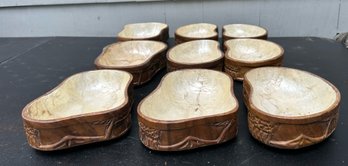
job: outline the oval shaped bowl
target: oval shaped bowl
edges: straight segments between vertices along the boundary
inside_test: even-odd
[[[296,149],[312,145],[322,141],[332,134],[336,127],[338,118],[338,111],[340,100],[340,94],[337,88],[327,81],[311,73],[295,69],[279,67],[264,67],[251,70],[245,74],[245,79],[243,83],[244,101],[248,109],[248,124],[251,135],[258,140],[267,145],[274,147],[286,149]]]
[[[134,85],[140,85],[145,83],[151,80],[155,74],[166,66],[166,55],[167,45],[164,43],[156,41],[141,40],[137,41],[130,41],[122,42],[111,44],[105,47],[100,55],[96,58],[95,63],[97,69],[114,69],[123,70],[131,73],[134,77],[133,82]]]
[[[30,146],[36,149],[44,151],[48,151],[64,149],[85,144],[113,139],[122,135],[130,128],[131,122],[130,113],[132,102],[132,87],[131,85],[132,75],[124,71],[108,70],[98,70],[79,73],[68,78],[55,88],[44,95],[34,100],[24,107],[22,114],[24,127],[28,142]]]
[[[224,56],[221,50],[218,42],[213,40],[196,40],[194,41],[186,42],[175,46],[167,52],[167,60],[168,58],[167,67],[167,71],[172,71],[180,69],[191,68],[201,68],[212,69],[222,71],[223,65],[223,60]]]
[[[198,23],[194,24],[191,24],[180,27],[175,31],[175,40],[176,44],[178,44],[194,40],[204,40],[202,39],[218,40],[218,29],[216,25],[207,23]]]
[[[218,71],[203,69],[184,69],[171,72],[164,76],[158,87],[149,95],[139,103],[137,110],[139,125],[139,136],[142,143],[147,147],[154,150],[163,151],[175,151],[186,150],[221,143],[229,140],[235,137],[237,133],[237,119],[238,103],[233,91],[233,80],[227,75]]]
[[[266,29],[262,27],[253,25],[245,24],[229,24],[223,26],[222,31],[223,41],[226,41],[230,39],[253,38],[256,39],[267,39],[268,33]]]
[[[154,40],[158,41],[167,42],[167,41],[169,37],[169,28],[167,24],[154,22],[149,22],[145,23],[139,23],[129,24],[125,25],[123,30],[122,31],[118,33],[117,37],[118,41],[140,40]]]
[[[224,44],[227,49],[225,53],[225,57],[224,66],[225,72],[232,76],[233,79],[241,81],[244,79],[244,74],[251,69],[264,66],[281,66],[283,58],[284,50],[282,47],[275,43],[269,41],[257,39],[233,39],[225,42]]]

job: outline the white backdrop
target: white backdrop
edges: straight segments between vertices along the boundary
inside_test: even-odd
[[[115,1],[125,1],[123,0],[44,0],[0,0],[0,37],[21,37],[44,36],[87,36],[114,37],[122,28],[124,24],[138,22],[157,21],[169,24],[171,37],[176,28],[182,25],[199,22],[207,22],[217,24],[221,30],[221,25],[232,23],[247,23],[260,25],[268,29],[270,36],[312,36],[327,37],[331,38],[338,32],[348,31],[348,0],[236,0],[211,0],[189,1],[169,1],[147,2],[112,2]]]

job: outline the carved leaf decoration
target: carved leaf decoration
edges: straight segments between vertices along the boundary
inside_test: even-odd
[[[140,139],[145,145],[153,147],[157,149],[158,149],[160,136],[160,131],[156,129],[145,126],[143,123],[139,122],[139,127]]]
[[[270,144],[286,146],[293,147],[304,147],[302,146],[313,144],[319,142],[325,138],[327,136],[325,135],[324,135],[320,137],[315,137],[317,138],[307,136],[303,134],[300,134],[299,136],[294,139],[287,141],[271,141],[269,142]]]
[[[275,125],[272,123],[268,121],[263,120],[259,118],[254,115],[249,111],[248,114],[248,121],[250,130],[254,131],[253,132],[253,135],[258,139],[266,143],[270,142],[269,141],[272,137],[272,132],[275,128]]]
[[[111,138],[112,136],[113,127],[118,125],[120,123],[124,123],[124,120],[129,117],[129,113],[125,114],[127,115],[119,119],[119,117],[100,121],[96,121],[89,123],[93,126],[94,125],[105,125],[105,128],[104,135],[92,136],[79,136],[69,135],[65,136],[61,139],[55,143],[47,145],[42,145],[36,146],[40,149],[62,149],[67,148],[81,144],[83,144],[100,141],[107,140]],[[38,145],[38,144],[30,144],[33,145]]]
[[[39,130],[30,127],[25,124],[24,123],[24,128],[26,133],[29,144],[35,146],[39,146],[41,143],[40,137],[40,133]]]
[[[186,149],[190,149],[199,147],[203,145],[207,145],[211,144],[218,143],[222,142],[225,137],[226,132],[230,129],[232,125],[232,121],[235,121],[233,120],[229,120],[223,122],[213,123],[214,125],[219,127],[221,126],[225,126],[218,138],[217,138],[214,140],[207,140],[199,138],[193,136],[189,136],[187,137],[183,140],[175,144],[171,145],[160,145],[158,146],[162,149],[178,149],[182,150]]]
[[[302,133],[294,139],[293,139],[286,141],[269,141],[270,144],[281,146],[289,147],[293,147],[297,148],[302,147],[320,142],[326,138],[331,135],[331,134],[334,130],[336,125],[337,125],[338,113],[337,111],[337,113],[330,117],[319,122],[314,122],[317,123],[325,123],[326,127],[325,131],[322,136],[316,137],[311,137],[306,135]]]

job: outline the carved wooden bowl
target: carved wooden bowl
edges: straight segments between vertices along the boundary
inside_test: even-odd
[[[244,78],[244,74],[251,69],[264,66],[281,66],[283,58],[284,51],[282,47],[275,43],[269,41],[257,39],[233,39],[225,42],[224,46],[225,45],[227,49],[225,53],[225,62],[224,60],[225,68],[224,66],[225,72],[232,76],[233,79],[242,81]]]
[[[175,40],[176,44],[178,44],[194,40],[201,40],[205,39],[218,40],[218,31],[217,26],[213,24],[203,23],[199,23],[195,24],[191,24],[180,27],[176,30],[175,35]]]
[[[228,25],[223,26],[222,31],[223,41],[226,41],[230,39],[253,38],[258,39],[267,39],[268,33],[266,29],[259,26],[252,25],[246,24],[230,24]]]
[[[336,127],[338,118],[338,111],[340,100],[340,94],[336,87],[327,81],[311,73],[295,69],[279,67],[263,67],[252,70],[245,74],[245,79],[243,83],[244,91],[244,101],[248,109],[248,124],[251,135],[258,140],[267,145],[274,147],[286,149],[296,149],[312,145],[322,141],[332,134]]]
[[[169,34],[169,28],[167,24],[154,22],[150,22],[146,23],[139,23],[129,24],[125,25],[123,31],[119,32],[117,37],[118,41],[140,40],[153,40],[165,42],[168,40]]]
[[[170,71],[187,68],[204,68],[217,70],[222,72],[223,66],[223,60],[224,56],[221,50],[217,41],[211,40],[197,40],[193,41],[187,42],[177,45],[168,51],[167,56],[168,61],[167,64],[167,70]]]
[[[237,119],[238,103],[234,95],[233,88],[233,80],[227,75],[218,71],[203,69],[184,69],[171,72],[164,76],[158,87],[148,96],[140,102],[137,109],[139,125],[139,134],[141,142],[147,147],[154,150],[163,151],[175,151],[186,150],[221,143],[229,140],[235,137],[237,133]]]
[[[79,73],[68,78],[55,88],[47,93],[26,105],[22,112],[23,122],[29,145],[37,150],[48,151],[63,149],[85,144],[113,139],[121,136],[130,128],[131,122],[130,112],[132,103],[132,87],[131,85],[132,75],[124,71],[108,70],[98,70]]]
[[[114,69],[123,70],[131,73],[134,77],[133,82],[134,85],[140,85],[145,83],[149,81],[159,70],[163,69],[166,65],[166,56],[167,45],[161,42],[144,40],[140,40],[138,41],[129,41],[116,43],[109,45],[104,48],[102,53],[96,58],[95,63],[97,69]]]

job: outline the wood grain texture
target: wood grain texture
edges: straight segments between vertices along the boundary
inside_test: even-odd
[[[167,46],[165,43],[154,41],[145,40],[139,41],[134,40],[130,41],[121,42],[109,45],[105,47],[100,55],[96,58],[95,63],[97,69],[110,69],[123,70],[129,72],[133,75],[133,85],[141,85],[149,81],[162,69],[166,67],[166,58]],[[136,59],[138,60],[138,64],[134,64]],[[122,60],[125,64],[119,64]]]
[[[222,35],[223,43],[228,40],[233,39],[254,38],[252,39],[262,39],[267,40],[268,36],[268,32],[265,28],[253,25],[247,24],[227,24],[229,25],[224,25],[222,28]],[[224,47],[224,51],[225,50],[228,48]]]
[[[305,72],[303,75],[302,71],[285,68],[268,67],[264,68],[255,69],[247,74],[243,83],[244,102],[248,109],[248,125],[250,133],[254,138],[267,145],[278,148],[287,149],[298,149],[318,143],[330,136],[336,128],[339,114],[340,93],[333,85],[325,80],[322,80],[323,87],[310,89],[308,86],[309,92],[301,95],[304,97],[295,97],[288,94],[299,93],[302,89],[294,87],[284,87],[287,83],[287,85],[291,86],[291,81],[301,84],[300,82],[296,82],[296,80],[308,80],[309,83],[312,78],[316,80],[321,78],[315,75]],[[256,82],[249,73],[256,71],[260,69],[266,69],[273,70],[273,72],[285,72],[279,74],[290,74],[282,76],[295,77],[293,78],[284,78],[283,81],[269,80],[269,82],[275,82],[268,85],[273,88],[271,93],[266,94],[270,96],[274,96],[273,100],[269,98],[261,99],[264,106],[268,102],[272,101],[276,110],[272,110],[272,106],[267,106],[267,109],[263,108],[260,108],[256,102],[256,93],[259,93],[255,86]],[[328,88],[324,86],[331,88],[334,93],[329,93],[328,95],[334,94],[334,101],[329,105],[319,110],[318,105],[324,104],[314,96],[313,97],[314,102],[305,102],[306,95],[313,96],[311,95],[316,93],[309,91],[324,91]],[[282,105],[281,102],[275,102],[280,98],[275,96],[276,93],[282,93],[289,102],[289,105]],[[292,100],[304,101],[304,103],[297,102],[298,106],[297,106],[290,102]],[[291,88],[293,89],[293,93],[284,92]],[[288,108],[286,112],[281,113],[283,107]],[[307,78],[299,78],[299,74],[304,76],[307,75]],[[276,78],[278,74],[272,73],[266,73],[271,75],[274,74]],[[326,99],[324,95],[318,97],[322,98]],[[330,97],[327,97],[327,100],[331,101]],[[267,88],[261,88],[262,89],[267,91]],[[273,111],[279,112],[276,115]],[[304,108],[309,105],[309,109]],[[312,104],[317,101],[316,105]],[[295,114],[287,115],[290,113],[294,113]],[[303,85],[304,87],[310,85]]]
[[[224,71],[230,75],[233,79],[241,81],[245,78],[244,77],[245,73],[254,68],[266,66],[280,66],[282,65],[284,50],[281,46],[275,43],[269,41],[258,39],[233,39],[225,42],[224,45],[227,49],[225,53],[224,64]]]
[[[161,23],[151,22],[147,22],[149,23],[137,23],[129,24],[125,25],[123,30],[117,34],[117,40],[123,42],[121,41],[140,40],[150,40],[161,41],[166,43],[169,37],[169,28],[167,24]]]
[[[76,74],[68,78],[54,89],[42,96],[29,103],[22,111],[22,115],[24,127],[28,142],[30,146],[36,149],[44,151],[50,151],[70,148],[75,146],[113,139],[123,135],[130,127],[131,123],[130,112],[133,100],[132,97],[133,89],[131,85],[132,76],[128,73],[122,71],[102,70],[97,71],[90,71]],[[118,77],[115,81],[114,79],[120,75],[124,75],[129,79],[124,79],[124,86],[120,87],[121,81]],[[105,102],[106,98],[101,97],[101,95],[108,96],[112,101],[111,105]],[[111,90],[106,84],[112,84],[114,88],[120,88],[115,91]],[[116,92],[125,96],[123,97],[117,97],[117,100],[113,97]],[[107,89],[101,89],[94,84],[100,84],[99,86]],[[70,98],[63,97],[67,92]],[[77,98],[87,98],[83,101]],[[94,102],[89,101],[94,97]],[[75,86],[85,84],[85,87],[81,86]],[[116,102],[119,100],[123,102],[120,103]]]
[[[202,69],[185,69],[168,73],[162,80],[158,87],[138,105],[139,136],[142,143],[147,147],[154,150],[163,151],[178,151],[192,149],[210,145],[218,144],[229,140],[235,137],[237,133],[237,118],[238,104],[233,92],[233,80],[227,75],[217,71]],[[173,84],[176,86],[171,86]]]
[[[195,24],[190,24],[182,26],[177,29],[176,30],[174,35],[175,37],[175,43],[178,44],[190,41],[197,40],[218,40],[219,33],[218,32],[218,28],[216,25],[207,23],[197,23]]]
[[[214,40],[194,40],[177,45],[170,49],[167,53],[167,70],[168,72],[181,69],[190,68],[199,68],[214,69],[222,72],[223,66],[223,60],[224,56],[221,50],[220,51],[220,46],[218,42]]]

